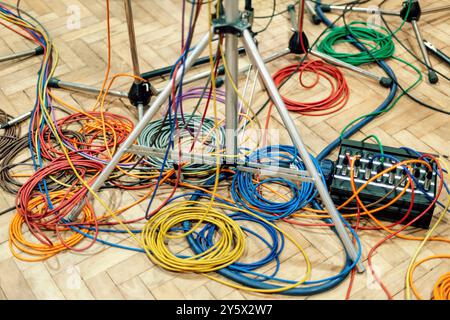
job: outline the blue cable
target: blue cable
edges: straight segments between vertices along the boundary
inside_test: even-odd
[[[310,182],[303,182],[298,186],[292,182],[282,178],[270,178],[262,180],[257,183],[253,183],[253,174],[248,172],[236,171],[232,181],[231,190],[232,197],[238,207],[248,210],[270,221],[281,219],[286,217],[297,211],[311,202],[317,194],[314,184]],[[293,165],[299,170],[305,170],[305,167],[297,151],[293,146],[281,145],[275,146],[267,146],[257,150],[253,153],[246,157],[246,161],[269,164],[274,163],[287,166]],[[267,199],[261,195],[258,189],[262,185],[268,183],[277,183],[288,187],[292,191],[292,196],[287,202],[278,202]],[[315,158],[311,156],[315,165],[322,177],[324,184],[325,181],[319,164]],[[252,208],[255,207],[260,210]]]
[[[147,207],[145,215],[146,219],[148,219],[151,206],[156,196],[167,162],[168,158],[169,150],[174,147],[174,143],[173,139],[175,126],[175,121],[177,121],[177,113],[178,109],[181,104],[181,101],[183,81],[185,74],[185,64],[187,55],[190,50],[191,41],[192,37],[191,33],[192,29],[192,23],[195,4],[196,3],[192,3],[191,11],[189,21],[189,30],[185,44],[185,48],[181,56],[177,60],[173,66],[170,73],[169,82],[173,78],[176,67],[181,61],[183,65],[180,81],[177,87],[177,93],[178,97],[175,102],[174,122],[172,119],[172,112],[171,107],[173,103],[171,95],[169,96],[168,107],[168,111],[167,109],[169,119],[168,119],[170,126],[170,133],[171,131],[169,142],[166,149],[161,168],[160,172],[151,197]]]
[[[346,254],[346,262],[344,267],[337,275],[324,279],[316,280],[305,282],[305,285],[311,285],[307,287],[298,287],[281,292],[279,294],[292,295],[311,295],[320,293],[328,290],[334,287],[344,280],[349,273],[355,266],[361,255],[361,245],[359,239],[353,229],[352,229],[345,220],[344,222],[348,228],[349,227],[357,242],[358,248],[358,257],[353,263]],[[260,289],[275,289],[280,287],[278,286],[267,283],[257,278],[252,278],[244,275],[243,273],[233,270],[229,267],[216,271],[221,275],[229,279],[247,286]],[[192,236],[188,236],[188,241],[191,247],[196,254],[202,253],[203,249]],[[270,279],[270,276],[257,274],[248,271],[245,273],[254,274],[265,279]],[[288,280],[272,277],[272,280],[276,280],[284,282],[291,283],[291,280]],[[184,228],[189,228],[191,223],[187,221],[183,225]],[[201,196],[192,196],[190,200],[195,201]],[[313,205],[317,208],[318,204],[314,201]]]
[[[379,61],[378,63],[380,67],[384,70],[389,77],[395,80],[390,88],[389,94],[383,103],[379,107],[374,110],[374,112],[380,112],[388,108],[390,104],[395,97],[398,87],[395,74],[394,74],[393,70],[389,67],[387,63],[383,61]],[[368,116],[360,121],[356,124],[347,130],[342,136],[344,138],[349,138],[359,130],[376,118],[376,116]],[[341,136],[329,144],[325,149],[321,151],[317,158],[320,161],[326,158],[334,149],[340,145],[341,141]],[[321,0],[316,0],[316,12],[319,17],[327,26],[331,26],[332,22],[327,18],[321,8]],[[364,47],[355,42],[351,42],[354,46],[361,50],[366,50]],[[349,35],[347,38],[350,40],[353,38]]]

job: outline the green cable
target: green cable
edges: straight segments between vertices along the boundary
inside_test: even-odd
[[[394,35],[400,31],[406,22],[406,19],[402,19],[400,26],[393,32],[384,27],[359,21],[354,21],[342,27],[338,27],[330,30],[328,35],[322,41],[318,46],[318,50],[353,65],[359,65],[389,58],[394,59],[406,65],[415,71],[418,75],[418,79],[394,99],[391,103],[389,107],[384,110],[363,115],[355,119],[345,126],[341,133],[341,139],[349,127],[367,117],[377,116],[387,112],[393,108],[401,98],[422,81],[422,74],[419,69],[412,64],[400,58],[393,56],[395,50],[395,46],[392,39]],[[367,50],[357,53],[347,53],[337,52],[333,47],[340,43],[357,43],[366,46]],[[371,138],[375,140],[379,146],[382,159],[384,154],[383,147],[378,137],[372,134],[363,139],[362,142]],[[412,0],[410,0],[407,9],[405,17],[409,16]],[[349,36],[353,37],[353,40],[348,40]],[[376,26],[380,31],[375,30]]]
[[[318,44],[318,50],[326,54],[350,64],[357,66],[367,63],[373,62],[377,60],[383,60],[392,57],[395,50],[395,46],[392,37],[387,29],[381,26],[377,26],[364,22],[358,21],[354,21],[345,26],[331,29],[324,39]],[[367,46],[367,51],[362,51],[354,53],[336,51],[335,46],[341,43],[354,43],[357,41],[346,38],[351,35],[361,43]]]
[[[389,58],[394,54],[395,46],[392,37],[400,31],[406,22],[406,19],[404,18],[398,28],[392,32],[386,28],[378,25],[360,21],[354,21],[342,27],[337,27],[329,30],[328,34],[317,46],[318,50],[324,53],[348,63],[356,66]],[[341,43],[358,43],[368,46],[367,50],[356,53],[339,52],[335,50],[334,46]],[[408,6],[404,17],[409,17],[412,1],[413,0],[409,0]],[[352,36],[353,40],[348,39],[348,36]]]
[[[381,111],[369,113],[361,116],[353,120],[342,129],[341,133],[341,139],[343,139],[343,136],[347,129],[357,122],[367,117],[377,116],[385,113],[392,109],[403,96],[419,83],[422,81],[422,74],[419,69],[412,64],[398,57],[393,56],[391,58],[403,63],[412,69],[417,73],[419,77],[416,81],[397,96],[392,102],[389,107]],[[368,135],[362,142],[370,138],[374,138],[377,142],[380,147],[380,154],[384,155],[381,143],[379,139],[374,135]]]
[[[360,142],[364,142],[369,139],[372,139],[376,141],[379,147],[381,156],[380,161],[382,164],[384,161],[384,151],[383,146],[380,140],[375,134],[372,134],[367,136]]]

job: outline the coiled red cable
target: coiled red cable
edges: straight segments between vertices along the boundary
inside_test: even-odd
[[[342,72],[337,68],[320,60],[310,60],[304,62],[299,68],[297,63],[289,66],[288,66],[280,70],[273,75],[274,82],[278,86],[282,83],[295,72],[298,72],[298,78],[300,83],[303,88],[310,89],[316,86],[319,82],[321,77],[325,79],[329,82],[331,89],[329,96],[321,100],[314,102],[301,102],[292,100],[282,96],[288,110],[309,116],[321,116],[334,113],[342,109],[349,99],[349,88]],[[305,72],[316,73],[316,80],[311,84],[305,84],[303,77]]]

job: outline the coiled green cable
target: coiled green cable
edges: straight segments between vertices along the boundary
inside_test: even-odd
[[[372,62],[389,58],[394,54],[395,48],[391,35],[387,29],[381,26],[377,26],[365,22],[357,21],[353,21],[346,26],[348,27],[338,27],[331,29],[324,39],[318,44],[318,50],[324,53],[348,63],[356,66]],[[367,47],[370,52],[364,51],[352,53],[346,52],[340,52],[335,50],[335,46],[341,43],[351,43],[356,41],[346,38],[350,35],[356,38]]]

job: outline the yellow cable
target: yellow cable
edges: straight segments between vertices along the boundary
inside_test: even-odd
[[[416,250],[411,260],[407,270],[406,275],[405,281],[406,287],[405,291],[406,295],[406,299],[411,300],[411,285],[413,280],[412,275],[412,270],[418,256],[425,245],[440,224],[447,213],[447,211],[450,206],[450,195],[445,207],[442,211],[438,219],[430,230],[426,234],[426,235]],[[440,163],[444,166],[447,172],[450,172],[448,165],[444,159],[440,159]],[[416,294],[417,299],[422,299],[422,296]],[[444,180],[444,177],[441,178]]]

